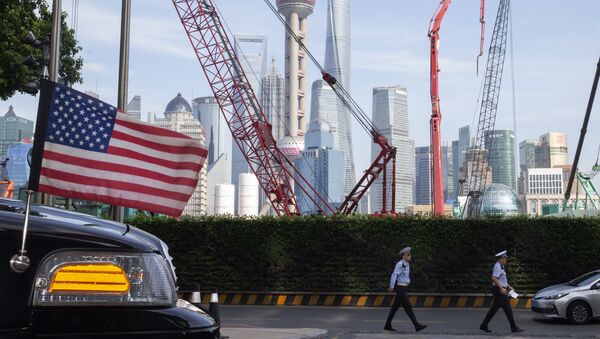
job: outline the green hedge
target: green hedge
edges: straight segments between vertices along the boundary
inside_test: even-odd
[[[506,248],[510,256],[507,270],[511,284],[521,292],[531,293],[542,287],[569,280],[588,271],[600,268],[600,218],[570,219],[548,218],[524,218],[472,220],[409,218],[368,218],[364,217],[332,218],[316,217],[240,219],[241,218],[207,218],[196,219],[138,218],[131,223],[160,237],[169,245],[182,289],[192,289],[197,282],[204,289],[217,287],[221,290],[240,291],[302,291],[373,292],[385,290],[400,249],[406,246],[413,247],[412,290],[426,292],[488,292],[494,253]]]

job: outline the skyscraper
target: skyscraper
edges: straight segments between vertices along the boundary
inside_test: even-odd
[[[23,139],[32,138],[34,125],[33,121],[17,116],[13,109],[13,105],[10,105],[8,110],[4,116],[0,117],[0,156],[5,156],[7,153],[9,145],[15,143],[20,143]]]
[[[351,83],[351,31],[350,0],[328,0],[327,30],[325,60],[324,67],[327,72],[335,77],[342,85],[348,93],[350,93]],[[354,187],[356,182],[353,155],[351,127],[350,114],[344,105],[337,97],[334,93],[331,93],[335,99],[337,110],[336,117],[327,121],[337,130],[334,133],[335,140],[333,145],[344,152],[345,192],[347,195]],[[325,96],[322,100],[329,100]],[[323,82],[322,85],[329,86]]]
[[[467,173],[466,171],[462,171],[461,168],[465,163],[465,157],[467,150],[471,145],[470,127],[468,125],[463,127],[459,128],[459,138],[456,151],[455,160],[453,164],[454,184],[456,195],[461,195],[457,192],[460,190],[461,182],[463,180],[468,180],[468,178],[461,177],[460,173]],[[461,185],[466,186],[466,181]]]
[[[306,54],[300,51],[299,43],[286,31],[286,37],[285,46],[286,54],[285,73],[286,81],[285,85],[286,93],[286,108],[285,110],[287,119],[286,124],[288,129],[284,138],[279,143],[281,151],[291,159],[296,158],[304,148],[304,142],[303,138],[306,126],[306,116],[307,106],[305,93],[307,89],[307,63]],[[313,11],[315,0],[277,0],[277,6],[279,11],[286,19],[287,24],[304,45],[307,45],[307,18]]]
[[[427,205],[431,204],[431,192],[432,188],[431,171],[431,155],[429,146],[415,148],[415,174],[416,179],[415,192],[415,204],[420,205]]]
[[[527,170],[530,168],[536,168],[535,155],[536,147],[539,145],[538,140],[531,139],[529,140],[524,140],[519,143],[519,170],[518,193],[521,194],[525,194],[527,178]]]
[[[275,141],[281,140],[285,135],[285,125],[286,121],[285,114],[285,79],[278,70],[275,63],[275,59],[273,58],[270,66],[262,82],[262,102],[265,115],[272,126],[272,133]]]
[[[206,208],[207,214],[212,215],[215,210],[215,191],[217,184],[231,184],[231,170],[232,162],[231,158],[232,144],[232,137],[224,117],[214,97],[210,96],[206,97],[199,97],[192,100],[192,110],[194,117],[202,123],[209,146],[208,149],[209,152],[206,165],[207,170],[206,185],[207,196],[206,203]]]
[[[205,143],[205,134],[201,122],[196,119],[192,113],[192,108],[179,92],[176,97],[171,100],[166,106],[163,119],[155,118],[154,114],[149,115],[149,121],[157,126],[173,130],[189,136],[204,145]],[[202,166],[197,186],[183,212],[184,215],[199,216],[206,213],[206,203],[207,193],[206,188],[207,166]]]
[[[515,146],[515,138],[514,131],[510,130],[493,130],[485,132],[485,147],[487,152],[489,165],[492,169],[492,183],[497,183],[506,185],[516,191],[516,169],[514,148]]]
[[[137,95],[135,95],[127,105],[126,109],[126,113],[130,116],[131,116],[139,120],[141,120],[141,96]]]
[[[415,175],[415,157],[414,142],[409,136],[407,93],[406,86],[393,86],[391,87],[378,87],[373,89],[373,123],[387,139],[389,143],[397,148],[396,163],[396,204],[395,208],[397,212],[403,212],[404,208],[413,204],[413,199]],[[371,204],[373,212],[382,211],[382,189],[381,176],[371,185]],[[372,144],[371,153],[372,162],[380,152],[379,145]],[[386,210],[391,210],[391,193],[388,188]],[[391,164],[387,170],[387,184],[391,183]]]
[[[228,167],[231,167],[232,136],[226,121],[215,98],[211,95],[206,97],[198,97],[192,100],[192,108],[193,116],[202,123],[208,143],[213,142],[213,146],[212,151],[209,146],[209,159],[207,159],[207,164],[210,165],[215,161],[223,154],[227,154],[228,162]],[[229,178],[228,181],[223,183],[230,183]]]
[[[332,204],[337,207],[344,201],[344,170],[343,172],[344,157],[342,151],[333,149],[333,136],[329,129],[329,125],[325,122],[321,120],[314,120],[309,124],[309,129],[305,137],[305,149],[302,154],[303,156],[295,161],[295,165],[301,175],[316,189],[320,196],[327,200]],[[317,207],[301,189],[296,188],[297,201],[302,213],[314,214],[318,211]]]
[[[234,45],[235,51],[239,58],[240,62],[257,99],[260,100],[262,96],[261,89],[261,82],[267,70],[267,36],[259,34],[235,34],[234,41]],[[231,160],[232,164],[231,177],[231,182],[236,187],[234,200],[237,213],[237,208],[239,189],[239,174],[251,172],[251,169],[243,154],[235,142],[232,143]]]
[[[536,149],[535,153],[536,163],[536,167],[541,168],[551,168],[557,165],[568,165],[568,149],[567,136],[565,133],[557,132],[549,132],[539,137],[539,145]]]
[[[442,148],[442,165],[444,188],[444,195],[446,203],[450,202],[454,200],[454,170],[453,163],[454,159],[453,154],[453,149],[451,146],[443,145]]]

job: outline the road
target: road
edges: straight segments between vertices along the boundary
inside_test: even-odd
[[[398,332],[393,334],[382,330],[388,312],[388,308],[327,307],[287,306],[283,307],[269,306],[221,306],[220,312],[225,336],[227,328],[254,327],[281,328],[315,328],[326,329],[332,338],[344,339],[349,338],[400,338],[425,337],[429,338],[444,337],[448,338],[456,335],[460,338],[479,336],[485,334],[477,328],[488,309],[452,308],[415,308],[417,320],[430,326],[415,337],[413,328],[403,310],[399,310],[393,323]],[[565,321],[546,319],[536,316],[530,310],[514,310],[516,323],[526,331],[516,337],[532,337],[543,336],[579,338],[600,338],[600,321],[596,320],[589,324],[580,326],[571,325]],[[489,325],[493,335],[511,335],[510,328],[504,314],[501,309]]]

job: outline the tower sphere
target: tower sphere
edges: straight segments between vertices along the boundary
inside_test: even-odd
[[[287,16],[292,13],[297,13],[300,18],[304,18],[308,16],[313,13],[314,6],[315,4],[315,0],[277,0],[276,3],[279,11],[282,15]]]

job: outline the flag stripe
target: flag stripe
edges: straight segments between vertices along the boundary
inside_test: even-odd
[[[81,175],[66,172],[43,167],[42,167],[40,175],[52,179],[57,179],[66,182],[89,186],[94,186],[107,189],[120,190],[158,196],[169,199],[184,202],[184,205],[189,199],[189,195],[142,185],[138,184],[114,180],[104,179]]]
[[[130,135],[124,133],[113,129],[112,136],[113,140],[117,139],[126,141],[149,148],[155,150],[168,153],[181,155],[188,154],[195,155],[204,153],[202,148],[197,147],[183,146],[173,146],[162,144],[146,139],[144,139]]]
[[[181,139],[185,139],[194,140],[186,135],[174,131],[140,122],[129,116],[123,113],[117,113],[117,118],[116,123],[119,125],[142,132],[147,133],[153,135],[176,138]]]
[[[198,164],[203,162],[207,155],[200,154],[190,155],[191,154],[180,155],[159,151],[152,149],[130,142],[122,140],[116,139],[112,139],[109,144],[108,151],[111,146],[133,151],[137,153],[142,155],[151,157],[159,161],[165,160],[174,163],[184,163],[188,165],[198,166]]]
[[[122,165],[107,164],[100,162],[57,154],[46,151],[44,154],[43,168],[47,168],[75,174],[90,176],[103,179],[116,179],[116,172],[120,172],[118,176],[119,181],[134,182],[139,184],[182,193],[192,193],[197,183],[197,180],[182,178],[174,178],[149,171]]]
[[[180,170],[199,171],[202,162],[181,162],[171,161],[155,157],[138,152],[131,148],[135,149],[139,148],[132,145],[132,148],[119,147],[110,145],[108,149],[107,153],[111,155],[119,156],[124,158],[128,158],[138,160],[144,163],[152,164],[174,170]]]
[[[160,136],[149,134],[144,131],[140,131],[124,126],[120,125],[117,120],[117,123],[114,127],[113,131],[118,131],[125,134],[137,137],[143,139],[150,139],[154,141],[165,145],[176,146],[180,146],[195,147],[200,150],[203,150],[204,148],[197,146],[197,142],[192,139],[188,139]]]
[[[113,199],[138,200],[144,202],[151,202],[156,201],[154,196],[152,195],[138,193],[122,190],[114,190],[102,187],[98,188],[91,186],[78,184],[61,180],[49,178],[45,176],[40,176],[40,185],[52,186],[69,191],[86,194],[94,194],[105,197],[107,199],[115,198]],[[167,208],[178,208],[183,209],[186,204],[182,202],[170,199],[161,199],[159,203],[163,205]]]
[[[126,164],[133,167],[141,168],[173,177],[178,177],[192,179],[196,179],[198,174],[195,170],[198,168],[199,164],[194,164],[194,168],[187,168],[183,167],[177,168],[171,168],[160,165],[161,161],[156,160],[160,164],[156,164],[149,162],[135,159],[125,156],[118,154],[109,154],[101,153],[79,149],[75,149],[65,146],[46,142],[46,150],[49,151],[61,154],[66,154],[79,158],[99,161],[111,164]],[[168,163],[175,167],[178,163]],[[162,161],[162,165],[166,165]],[[109,147],[109,153],[111,150]]]
[[[162,204],[154,204],[147,201],[157,201],[154,198],[149,196],[145,201],[137,198],[132,199],[118,198],[97,194],[90,192],[80,192],[72,190],[57,188],[55,185],[39,184],[38,192],[47,193],[54,195],[79,199],[103,202],[110,204],[116,204],[122,206],[127,206],[141,210],[146,210],[175,217],[179,217],[181,214],[184,206],[171,208]]]

